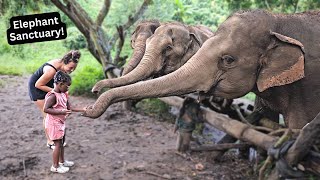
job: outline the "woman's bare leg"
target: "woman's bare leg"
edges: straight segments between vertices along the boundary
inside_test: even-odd
[[[43,110],[45,101],[43,100],[38,100],[36,101],[35,102],[35,103],[40,110],[42,114],[43,118],[43,126],[45,133],[46,138],[47,140],[47,144],[53,144],[53,141],[51,141],[47,134],[46,127],[45,129],[45,124],[46,112],[45,114]]]

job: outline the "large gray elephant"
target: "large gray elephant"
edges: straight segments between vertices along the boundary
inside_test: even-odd
[[[179,68],[191,58],[208,38],[213,35],[213,32],[207,27],[199,25],[197,26],[190,26],[177,22],[160,23],[160,24],[153,21],[148,21],[139,24],[133,34],[131,43],[134,49],[133,57],[129,60],[128,64],[124,70],[123,77],[102,80],[96,83],[92,90],[94,92],[98,92],[105,87],[111,88],[134,83],[141,80],[144,80],[151,77],[164,75],[174,71]],[[141,54],[144,57],[141,59]]]
[[[301,128],[315,117],[320,110],[320,77],[320,12],[309,12],[289,15],[271,14],[265,11],[257,10],[255,11],[245,11],[237,12],[220,25],[214,36],[207,40],[193,57],[179,69],[162,77],[112,89],[103,93],[92,106],[87,109],[84,115],[93,118],[99,117],[105,111],[107,107],[113,103],[126,100],[187,94],[196,91],[206,95],[212,95],[231,99],[242,96],[251,91],[263,99],[265,105],[273,110],[282,114],[288,127],[293,128]]]

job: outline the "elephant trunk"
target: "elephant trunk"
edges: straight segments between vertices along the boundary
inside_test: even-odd
[[[106,87],[107,88],[112,88],[126,85],[134,83],[138,81],[143,80],[149,77],[156,71],[156,67],[155,63],[159,62],[158,57],[161,57],[160,51],[152,48],[149,48],[147,52],[145,53],[143,58],[141,62],[139,63],[137,67],[127,74],[118,78],[102,80],[95,84],[95,85],[92,90],[93,93],[99,92],[102,88]]]
[[[138,65],[142,58],[145,52],[146,44],[146,40],[152,35],[147,34],[145,35],[140,35],[140,36],[136,41],[134,51],[132,56],[128,62],[128,63],[124,69],[122,75],[122,76],[128,74],[130,72]]]
[[[203,69],[205,72],[207,66],[201,65],[194,63],[188,61],[185,65],[180,68],[172,73],[158,78],[140,82],[133,84],[112,89],[105,92],[98,98],[94,105],[87,109],[83,116],[94,118],[96,118],[102,115],[109,106],[114,103],[121,101],[132,100],[136,99],[149,98],[162,97],[174,95],[180,95],[189,93],[197,91],[206,91],[211,87],[208,87],[208,82],[202,78],[196,78],[193,76],[199,72],[197,69]],[[195,56],[189,61],[197,61]],[[200,76],[204,74],[200,74]]]

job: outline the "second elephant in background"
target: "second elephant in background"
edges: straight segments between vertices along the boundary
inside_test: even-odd
[[[198,50],[207,39],[214,34],[208,27],[202,26],[190,26],[177,22],[160,23],[156,21],[144,21],[138,25],[131,38],[131,44],[134,49],[133,56],[129,61],[123,72],[123,76],[117,78],[101,80],[92,89],[93,92],[99,92],[103,87],[112,88],[122,86],[134,83],[138,81],[144,80],[149,78],[161,76],[167,74],[176,70],[188,61]]]

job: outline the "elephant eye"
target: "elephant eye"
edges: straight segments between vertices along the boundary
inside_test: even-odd
[[[166,47],[166,51],[171,51],[172,49],[172,47],[170,45]]]
[[[220,60],[219,66],[222,68],[231,68],[235,67],[236,64],[234,63],[236,60],[235,58],[229,55],[223,55]]]
[[[221,61],[222,60],[224,64],[229,65],[227,64],[232,64],[235,60],[232,56],[228,55],[225,55],[221,57]]]

